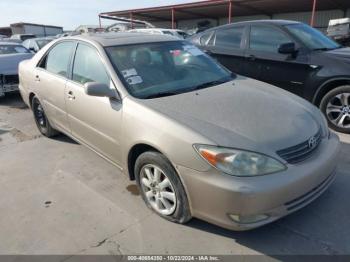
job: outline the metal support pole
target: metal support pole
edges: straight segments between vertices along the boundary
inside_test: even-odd
[[[99,15],[99,28],[103,28],[102,27],[101,17]]]
[[[130,16],[131,24],[131,29],[134,29],[133,17],[133,13],[131,11],[129,15]]]
[[[172,21],[172,29],[175,29],[175,9],[173,8],[171,9]]]
[[[229,1],[229,4],[228,9],[229,7],[228,14],[228,22],[230,25],[232,18],[232,1]]]
[[[315,21],[315,16],[316,8],[317,0],[313,0],[313,6],[311,18],[310,24],[313,28]]]

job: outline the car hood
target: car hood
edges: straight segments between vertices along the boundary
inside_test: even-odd
[[[0,55],[0,74],[17,74],[18,70],[18,66],[20,62],[24,60],[29,59],[34,55],[30,53],[24,53],[22,54],[16,54]]]
[[[324,52],[328,55],[335,56],[339,57],[350,58],[350,48],[346,47],[348,48],[341,48],[328,51]]]
[[[268,154],[274,154],[278,150],[299,144],[317,133],[320,127],[315,107],[295,95],[264,83],[244,77],[239,77],[233,81],[213,87],[187,93],[171,96],[145,100],[141,100],[145,106],[169,117],[199,133],[220,146],[245,149]]]

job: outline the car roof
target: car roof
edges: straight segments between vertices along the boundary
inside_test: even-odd
[[[294,21],[290,20],[276,20],[270,19],[272,20],[267,19],[265,20],[255,20],[245,21],[228,24],[223,25],[216,27],[211,28],[200,33],[206,32],[220,28],[229,28],[233,26],[241,25],[256,24],[260,24],[258,25],[264,24],[281,25],[279,26],[294,24],[300,24],[301,22]]]
[[[134,32],[118,32],[116,33],[101,33],[85,34],[68,37],[63,38],[65,39],[80,40],[85,41],[89,41],[97,43],[105,47],[108,46],[124,45],[131,44],[137,44],[157,42],[176,41],[182,41],[177,38],[173,36],[167,35],[153,34]]]

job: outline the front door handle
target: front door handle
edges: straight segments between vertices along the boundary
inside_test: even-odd
[[[248,54],[247,59],[251,61],[255,61],[256,57],[253,55],[249,55]]]
[[[67,99],[74,100],[75,98],[75,97],[72,91],[69,91],[67,97],[69,98]]]

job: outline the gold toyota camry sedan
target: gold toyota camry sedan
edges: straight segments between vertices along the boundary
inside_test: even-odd
[[[323,193],[334,180],[339,142],[338,136],[329,131],[325,118],[317,108],[297,96],[277,88],[230,72],[190,43],[170,36],[135,33],[110,33],[62,38],[48,44],[30,60],[22,62],[19,67],[20,91],[25,102],[31,107],[37,126],[42,134],[49,137],[61,132],[89,148],[112,163],[131,179],[136,181],[144,201],[149,208],[162,217],[173,222],[184,223],[196,217],[229,229],[238,230],[247,230],[269,223],[307,205]]]

